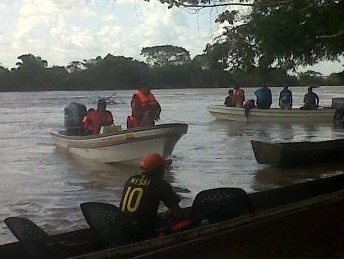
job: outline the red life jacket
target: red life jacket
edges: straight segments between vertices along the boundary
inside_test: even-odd
[[[239,90],[235,90],[233,94],[234,104],[235,106],[238,103],[244,104],[243,103],[245,100],[244,91],[241,89],[237,89]]]
[[[96,110],[86,116],[84,127],[89,130],[92,130],[93,134],[99,134],[99,133],[101,126],[110,126],[112,123],[113,125],[113,117],[111,113],[111,112],[106,110],[104,114],[101,114]]]
[[[136,91],[135,96],[136,94],[139,98],[141,102],[141,110],[142,112],[146,111],[150,108],[155,108],[157,106],[157,102],[153,94],[150,93],[148,96],[144,95],[142,92],[138,91]]]
[[[157,108],[158,104],[153,94],[150,93],[148,96],[144,95],[143,93],[138,90],[134,95],[133,98],[135,96],[139,97],[140,103],[140,111],[143,112],[147,111],[151,109]],[[145,126],[143,124],[143,118],[141,118],[133,115],[127,117],[127,128],[132,128]]]

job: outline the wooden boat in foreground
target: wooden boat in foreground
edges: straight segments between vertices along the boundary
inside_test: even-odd
[[[63,258],[82,258],[86,259],[103,258],[176,258],[181,256],[187,258],[322,258],[333,258],[339,253],[343,253],[344,237],[344,226],[342,218],[344,214],[344,173],[330,177],[265,191],[248,194],[255,209],[255,213],[177,233],[166,236],[119,247],[107,249],[90,229],[86,229],[55,235],[67,243],[77,243],[80,245],[56,252]],[[0,246],[0,258],[28,258],[28,254],[18,242]]]
[[[302,165],[313,165],[319,163],[325,163],[339,161],[344,161],[344,139],[336,139],[334,140],[311,142],[300,142],[278,143],[272,143],[253,140],[251,142],[255,157],[258,163],[284,167]]]
[[[316,110],[299,110],[301,109],[284,110],[276,108],[265,109],[261,109],[253,108],[247,111],[243,108],[231,107],[227,107],[223,105],[211,105],[207,107],[208,111],[217,119],[224,120],[246,122],[276,122],[299,123],[328,123],[333,121],[336,113],[336,109],[326,108],[320,108]]]
[[[165,124],[147,127],[124,130],[112,133],[95,135],[79,136],[72,136],[68,135],[64,132],[52,132],[51,134],[57,147],[65,150],[71,153],[87,159],[95,160],[102,163],[121,162],[131,163],[139,161],[146,153],[158,153],[164,157],[170,156],[174,148],[179,139],[188,131],[188,124],[175,123],[173,124]]]

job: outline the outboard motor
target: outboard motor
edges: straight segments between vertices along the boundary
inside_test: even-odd
[[[343,120],[344,118],[344,98],[332,98],[332,108],[335,109],[336,109],[336,111],[334,119],[337,120]]]
[[[87,110],[85,105],[78,103],[74,102],[70,102],[64,109],[64,123],[67,135],[83,135],[84,131],[83,122],[82,123],[83,117],[87,114]]]

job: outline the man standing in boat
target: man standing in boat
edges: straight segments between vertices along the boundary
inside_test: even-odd
[[[84,119],[84,126],[86,130],[92,131],[93,134],[99,134],[100,130],[102,126],[109,126],[113,124],[113,117],[111,112],[107,110],[106,109],[107,103],[104,99],[100,99],[97,106],[97,110],[91,112],[91,113],[87,114],[85,118]]]
[[[233,97],[234,103],[234,107],[237,107],[242,108],[243,106],[243,104],[245,100],[244,90],[242,90],[239,86],[235,86],[234,89]]]
[[[313,86],[309,86],[308,88],[308,92],[304,97],[304,106],[300,108],[302,109],[309,110],[314,110],[318,108],[319,104],[319,98],[317,94],[313,92]]]
[[[159,121],[161,111],[161,107],[154,96],[151,92],[151,86],[146,83],[142,83],[139,87],[133,96],[131,102],[132,115],[127,117],[127,129],[132,128],[155,125],[155,121]]]
[[[283,110],[285,109],[290,110],[292,107],[292,92],[289,90],[287,85],[285,83],[284,85],[284,89],[280,92],[279,101],[279,105]]]
[[[255,92],[257,99],[256,104],[257,102],[257,108],[260,109],[268,109],[271,107],[272,101],[272,95],[271,91],[268,87],[266,82],[264,82],[262,87],[256,91]]]
[[[233,94],[233,90],[231,89],[229,90],[228,91],[228,95],[225,99],[225,100],[224,104],[228,107],[234,107]]]
[[[124,187],[120,205],[120,209],[135,227],[133,235],[137,238],[144,237],[152,233],[159,224],[158,209],[161,200],[169,210],[166,215],[170,218],[176,220],[183,219],[184,215],[182,210],[179,205],[180,199],[177,194],[173,191],[172,186],[163,179],[165,172],[165,166],[170,164],[171,160],[166,160],[157,153],[151,153],[153,154],[148,154],[142,159],[141,166],[143,171],[142,174],[133,176],[128,179]]]

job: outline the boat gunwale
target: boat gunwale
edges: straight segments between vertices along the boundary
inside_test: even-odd
[[[179,128],[181,129],[181,133],[187,133],[188,128],[188,124],[182,123],[172,123],[168,124],[162,124],[153,126],[137,128],[130,129],[126,130],[122,130],[117,132],[106,134],[89,135],[83,136],[72,136],[61,133],[65,131],[51,132],[50,134],[54,137],[61,139],[73,141],[84,140],[102,139],[104,138],[123,135],[132,133],[141,132],[146,132],[154,130]]]
[[[270,145],[281,146],[285,147],[295,145],[306,145],[304,146],[311,145],[318,145],[316,144],[322,145],[336,143],[340,144],[344,144],[344,138],[339,138],[337,139],[326,140],[314,141],[305,141],[287,142],[269,142],[257,140],[251,140],[251,142],[264,143],[262,144]]]
[[[296,113],[303,114],[314,113],[315,110],[318,113],[327,113],[331,112],[335,113],[336,109],[335,109],[331,107],[323,107],[313,110],[308,110],[297,108],[293,108],[289,110],[278,108],[275,108],[263,109],[254,108],[250,109],[250,113],[252,112],[256,112],[260,114],[266,113],[287,114],[292,114]],[[209,112],[217,112],[215,111],[211,111],[211,109],[216,109],[224,111],[232,111],[245,112],[245,108],[235,107],[228,107],[224,105],[208,105],[207,108]],[[228,113],[232,113],[230,112],[225,112]]]

